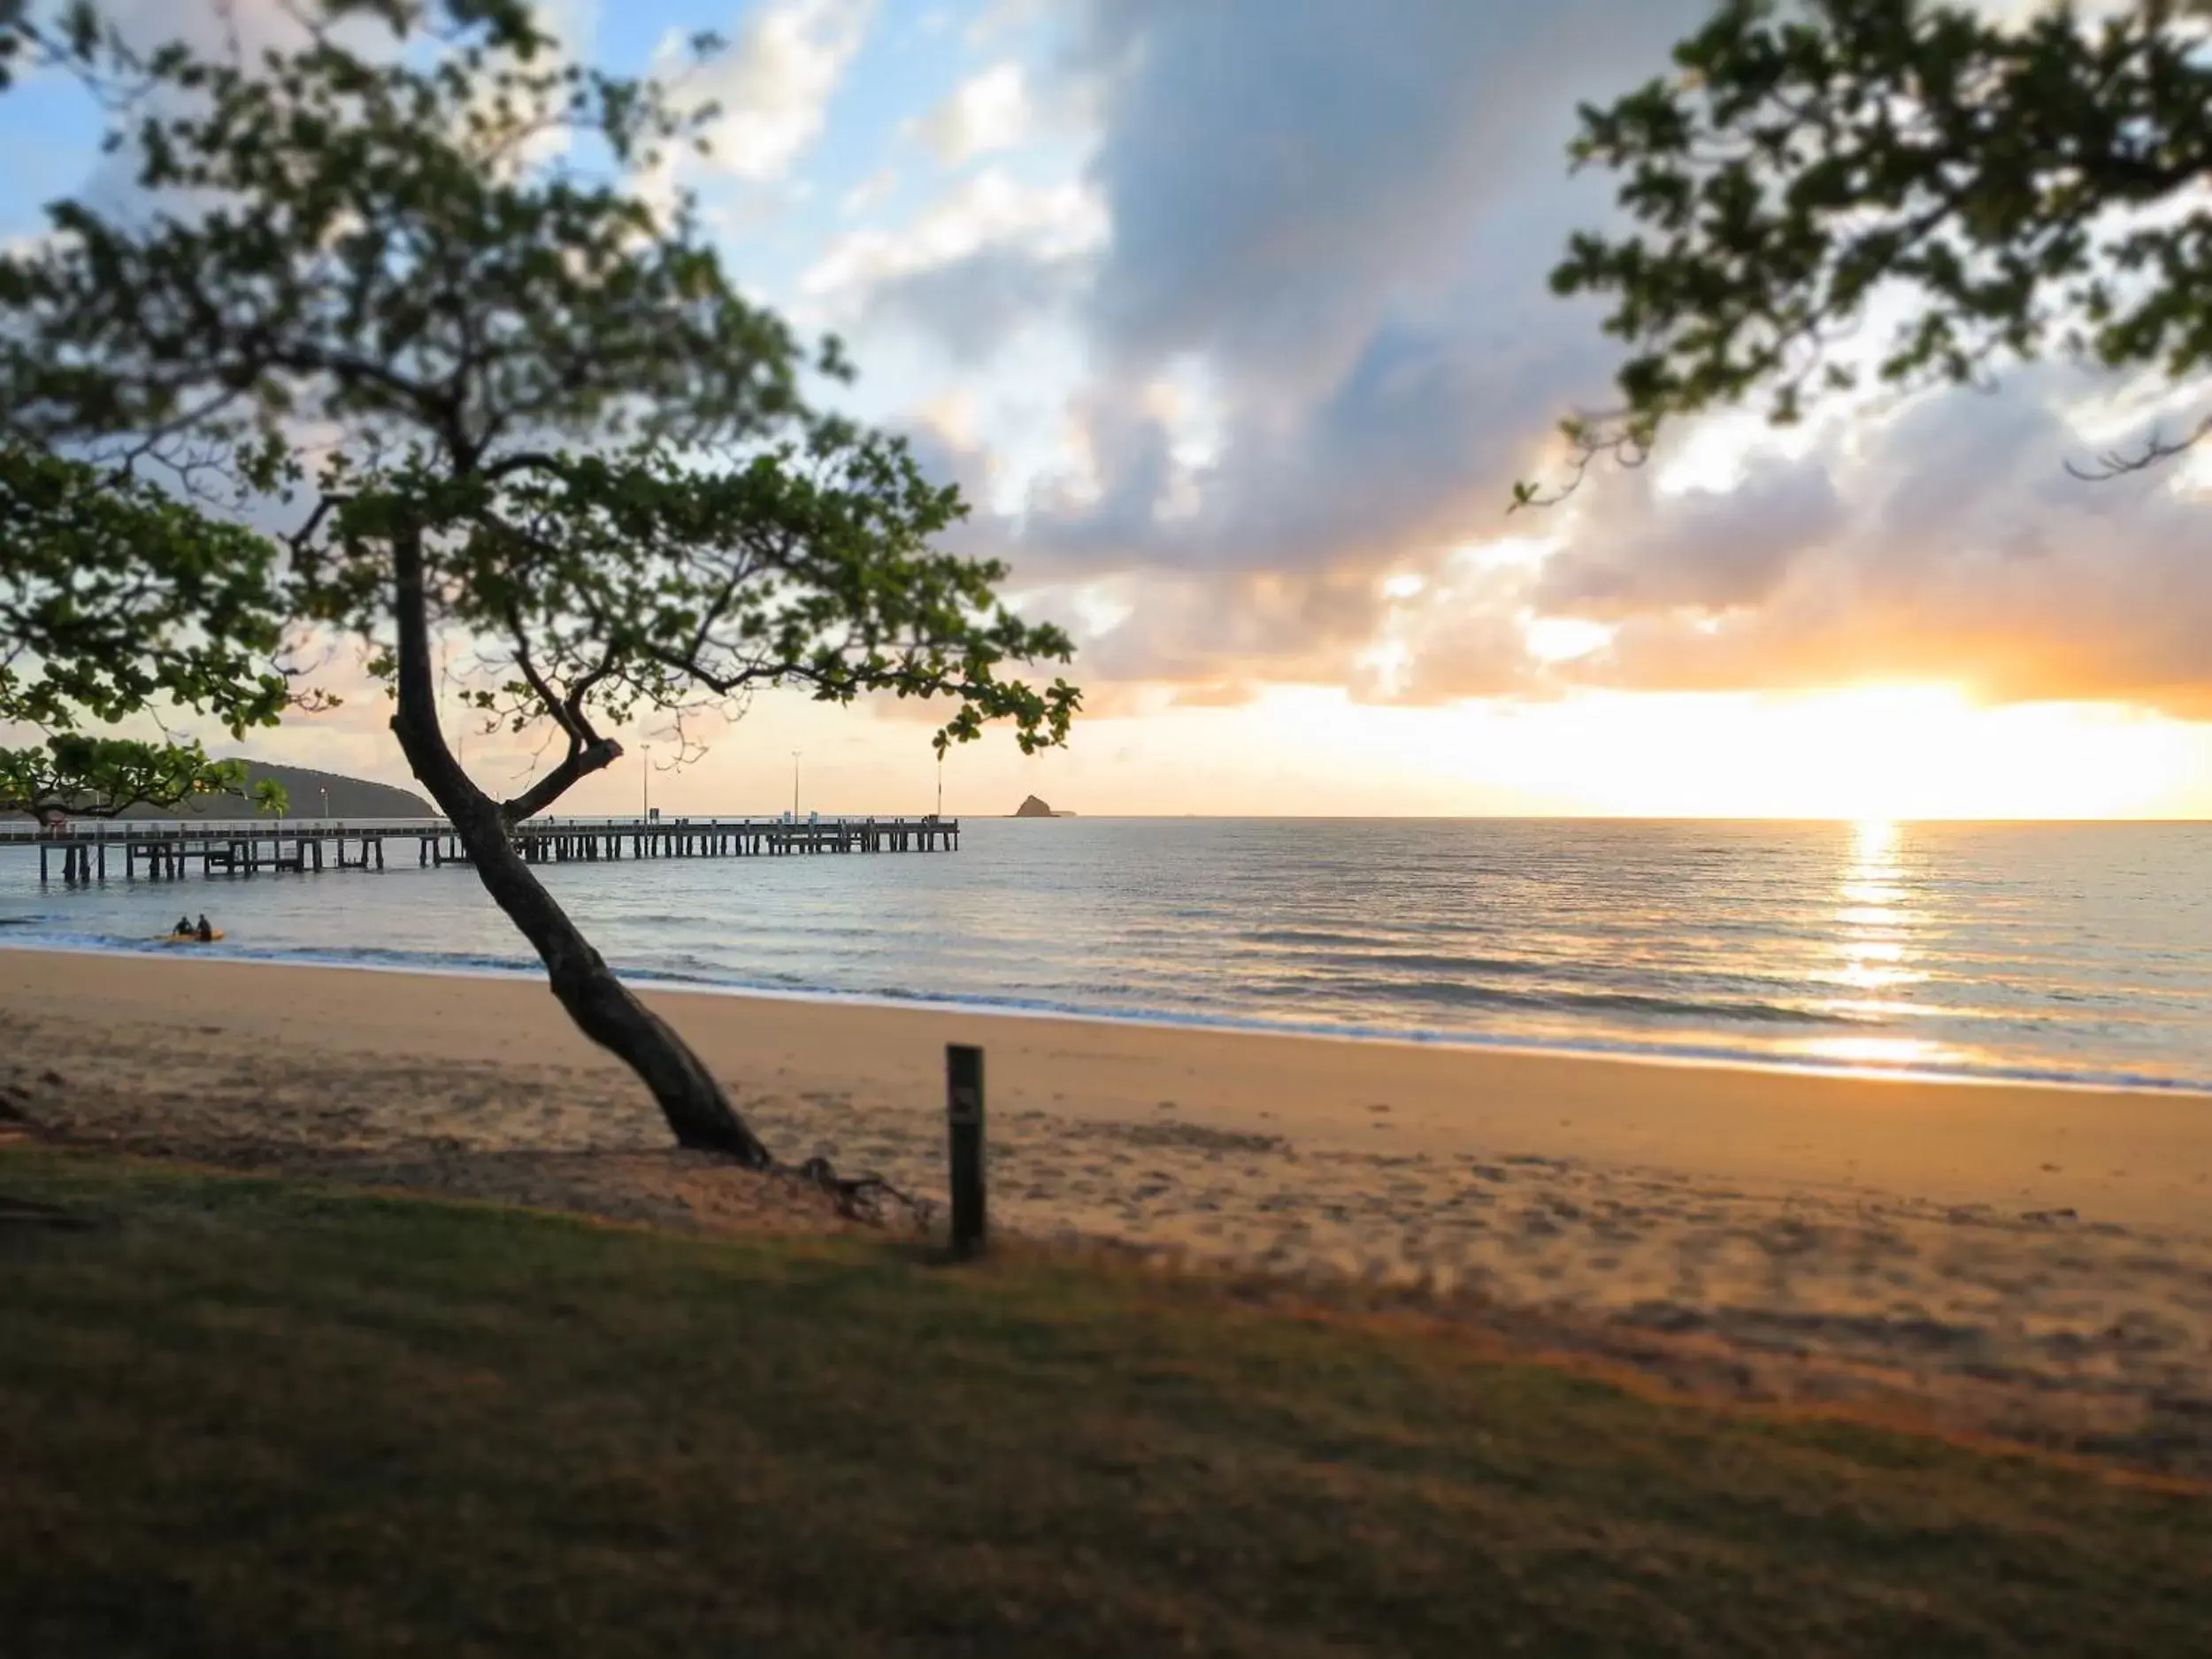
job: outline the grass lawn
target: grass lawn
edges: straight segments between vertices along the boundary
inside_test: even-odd
[[[59,1205],[96,1225],[72,1231],[0,1222],[0,1649],[12,1659],[146,1655],[972,1655],[1330,1654],[2185,1655],[2212,1632],[2212,1502],[1877,1430],[1655,1402],[1582,1377],[1486,1357],[1470,1342],[1414,1325],[1256,1310],[1222,1288],[1040,1259],[946,1269],[872,1243],[710,1241],[618,1231],[538,1215],[373,1197],[20,1147],[0,1151],[0,1200]]]

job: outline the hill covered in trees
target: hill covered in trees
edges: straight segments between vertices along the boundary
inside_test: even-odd
[[[324,817],[327,790],[327,815],[333,818],[432,818],[439,815],[427,801],[407,790],[369,780],[302,767],[250,761],[248,793],[205,796],[180,808],[132,810],[126,817],[226,818],[256,816],[251,787],[265,780],[280,784],[288,795],[288,818]]]
[[[252,792],[255,786],[265,780],[280,784],[288,795],[288,818],[302,818],[328,816],[334,818],[427,818],[438,816],[428,802],[407,790],[365,780],[297,766],[247,760],[248,781],[245,793],[204,795],[180,806],[134,805],[118,816],[127,819],[203,818],[218,820],[260,817]],[[1,818],[21,818],[24,814],[6,812]]]

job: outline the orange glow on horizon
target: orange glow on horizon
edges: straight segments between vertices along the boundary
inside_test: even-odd
[[[1839,818],[1866,825],[1939,818],[2091,818],[2174,812],[2193,787],[2201,800],[2208,785],[2206,729],[2112,704],[2045,704],[1980,708],[1954,687],[1878,686],[1774,696],[1609,694],[1567,701],[1546,724],[1561,755],[1559,783],[1587,792],[1596,810],[1634,816]]]
[[[1870,823],[1924,818],[2212,818],[2212,727],[2117,704],[2052,703],[1982,708],[1949,687],[1888,686],[1783,695],[1582,691],[1555,698],[1421,706],[1356,701],[1340,687],[1275,687],[1242,703],[1177,706],[1172,687],[1135,687],[1077,723],[1069,749],[1025,757],[1003,732],[954,751],[944,771],[946,810],[971,815],[1007,814],[1029,793],[1086,816],[1580,816],[1833,819]],[[772,693],[714,740],[703,760],[654,780],[654,803],[680,813],[775,811],[789,807],[791,749],[806,750],[805,806],[826,812],[927,811],[934,805],[937,772],[926,719],[879,716]],[[335,718],[302,718],[253,741],[254,755],[408,784],[388,730],[342,710]],[[629,757],[576,789],[565,809],[579,813],[630,810],[639,798],[636,764]],[[488,783],[504,788],[528,773],[526,744],[470,741],[470,763]]]

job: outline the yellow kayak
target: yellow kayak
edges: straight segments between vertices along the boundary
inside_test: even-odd
[[[210,938],[204,940],[196,933],[184,934],[172,934],[158,936],[155,942],[173,946],[196,945],[200,943],[219,941],[225,938],[224,930],[211,928]]]

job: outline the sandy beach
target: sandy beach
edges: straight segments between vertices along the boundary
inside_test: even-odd
[[[1045,1242],[1117,1245],[1341,1286],[1394,1287],[1674,1381],[1782,1399],[1874,1401],[1953,1426],[2018,1434],[2190,1472],[2212,1472],[2212,1098],[1916,1082],[660,991],[649,998],[700,1050],[781,1157],[824,1156],[928,1197],[942,1191],[942,1045],[974,1041],[987,1048],[994,1224]],[[841,1225],[811,1194],[671,1152],[657,1112],[624,1069],[576,1034],[542,986],[526,981],[141,957],[0,951],[0,1128],[183,1156],[706,1227]]]

